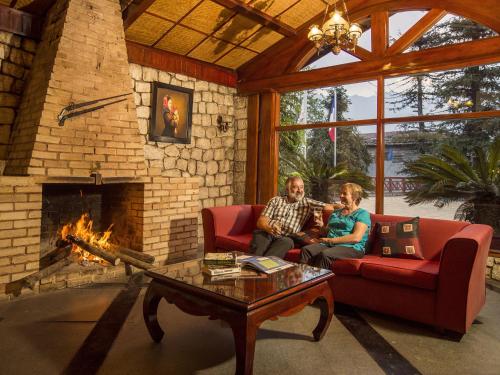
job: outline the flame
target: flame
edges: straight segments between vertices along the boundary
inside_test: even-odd
[[[112,233],[113,223],[101,234],[93,230],[93,223],[88,213],[83,213],[76,223],[70,223],[63,226],[60,231],[60,236],[64,241],[69,234],[79,237],[90,244],[104,249],[110,249],[112,245],[109,241],[109,239]],[[72,251],[78,255],[80,263],[83,264],[91,262],[106,264],[106,263],[103,259],[88,252],[73,244],[72,247]]]

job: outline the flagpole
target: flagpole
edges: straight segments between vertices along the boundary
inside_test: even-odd
[[[333,164],[335,168],[337,165],[337,130],[335,126],[334,128],[334,155]],[[337,119],[337,95],[336,88],[334,88],[334,120],[336,123]]]

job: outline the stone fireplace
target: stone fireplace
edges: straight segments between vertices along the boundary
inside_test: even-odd
[[[5,286],[40,269],[40,259],[53,249],[60,225],[88,210],[99,230],[114,223],[115,240],[132,249],[153,255],[158,263],[179,260],[195,255],[198,249],[198,228],[199,200],[198,177],[165,177],[147,167],[144,156],[145,139],[140,135],[130,75],[119,0],[58,0],[50,9],[25,87],[11,135],[4,174],[0,179],[0,298],[4,298]],[[75,285],[124,273],[123,266],[91,273],[79,269],[53,275],[41,281],[35,291]],[[121,95],[125,100],[66,120],[61,127],[58,117],[65,106]]]

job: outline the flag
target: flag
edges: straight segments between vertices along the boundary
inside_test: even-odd
[[[328,132],[328,134],[332,142],[334,142],[336,138],[336,128],[330,128]]]
[[[393,149],[392,147],[388,147],[387,155],[387,159],[388,161],[392,161],[393,159]]]
[[[336,92],[335,90],[332,96],[328,116],[328,121],[330,122],[334,122],[337,120],[336,101]],[[335,143],[336,135],[336,128],[330,128],[328,132],[329,137],[333,143],[334,141]]]
[[[307,104],[307,91],[304,91],[304,95],[303,95],[301,104],[300,111],[297,121],[298,124],[306,124],[307,122],[308,113]]]

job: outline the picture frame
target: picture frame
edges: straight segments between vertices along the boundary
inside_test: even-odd
[[[191,142],[193,95],[194,90],[182,87],[166,84],[159,82],[153,82],[152,103],[152,109],[148,135],[150,141],[188,144],[192,143]]]

